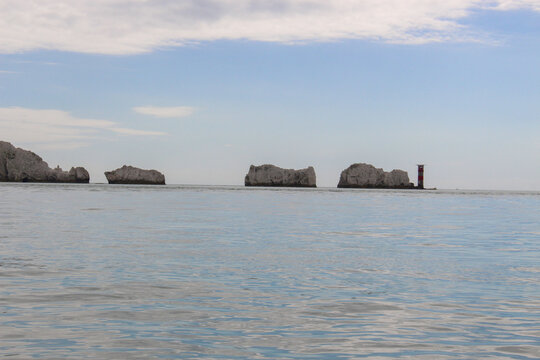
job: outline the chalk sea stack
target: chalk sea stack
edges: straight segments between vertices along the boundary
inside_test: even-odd
[[[110,171],[104,173],[110,185],[111,184],[135,184],[158,185],[165,185],[165,178],[163,174],[156,170],[146,170],[130,166],[125,165],[120,168]]]
[[[64,171],[59,167],[53,169],[49,168],[48,164],[38,155],[30,151],[15,147],[8,142],[0,141],[0,181],[7,182],[35,182],[58,183],[89,183],[89,174],[87,170],[82,167],[73,167],[68,171]]]
[[[245,177],[245,186],[293,187],[316,187],[316,175],[313,167],[309,167],[305,169],[296,170],[292,169],[285,169],[268,164],[257,166],[251,165],[248,173]]]
[[[407,172],[402,170],[393,170],[389,172],[385,172],[384,169],[376,168],[372,165],[363,163],[357,163],[350,166],[346,169],[342,171],[338,185],[338,188],[380,188],[403,189],[410,189],[415,187],[409,180]]]

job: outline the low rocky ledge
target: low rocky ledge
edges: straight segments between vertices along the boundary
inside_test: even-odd
[[[48,164],[38,155],[30,151],[15,147],[9,142],[0,141],[0,181],[5,182],[35,182],[58,183],[89,183],[89,174],[87,170],[82,167],[73,167],[68,171],[64,171],[59,167],[53,169],[49,168]]]
[[[130,166],[125,165],[120,168],[110,171],[104,173],[110,185],[111,184],[134,184],[157,185],[165,185],[165,179],[164,175],[160,172],[156,170],[146,170]]]
[[[372,165],[363,163],[354,163],[346,169],[342,171],[337,188],[377,188],[400,189],[412,189],[416,187],[409,180],[407,172],[402,170],[393,170],[389,172],[386,172],[382,169],[376,168]]]
[[[245,177],[245,186],[257,186],[280,187],[316,187],[316,175],[313,167],[298,170],[290,169],[285,169],[269,164],[258,166],[251,165],[248,173]]]

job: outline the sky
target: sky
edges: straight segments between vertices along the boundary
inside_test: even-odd
[[[106,182],[103,173],[126,164],[164,172],[168,184],[241,185],[250,165],[271,164],[286,168],[315,167],[318,187],[336,187],[341,171],[354,163],[369,163],[386,170],[404,169],[416,183],[416,164],[425,164],[425,187],[472,189],[540,190],[540,0],[176,0],[0,0],[0,139],[37,153],[52,167],[84,166],[90,172],[91,182]]]

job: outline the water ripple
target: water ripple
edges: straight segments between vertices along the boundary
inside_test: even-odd
[[[0,355],[16,359],[104,358],[263,359],[346,359],[367,357],[377,359],[540,359],[540,288],[538,279],[540,251],[540,193],[535,192],[350,190],[336,189],[248,189],[241,187],[167,186],[163,187],[88,185],[0,184]]]

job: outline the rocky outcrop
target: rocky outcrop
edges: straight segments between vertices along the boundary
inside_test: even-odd
[[[48,164],[38,155],[30,151],[15,147],[8,142],[0,141],[0,181],[9,182],[32,182],[85,183],[89,183],[89,173],[82,167],[71,168],[70,171],[64,171],[59,167],[53,169],[49,168]]]
[[[285,169],[272,165],[267,164],[265,165],[257,166],[251,165],[248,173],[245,177],[245,186],[266,186],[289,187],[316,187],[316,175],[313,167],[309,167],[305,169],[296,170],[292,169]]]
[[[390,172],[386,172],[382,169],[375,168],[373,165],[362,163],[356,163],[342,171],[338,185],[338,188],[414,188],[414,186],[409,180],[407,172],[402,170],[393,170]]]
[[[163,174],[158,171],[154,170],[145,170],[138,168],[124,165],[120,168],[115,170],[104,173],[110,185],[111,184],[140,184],[161,185],[165,185],[165,178]]]

